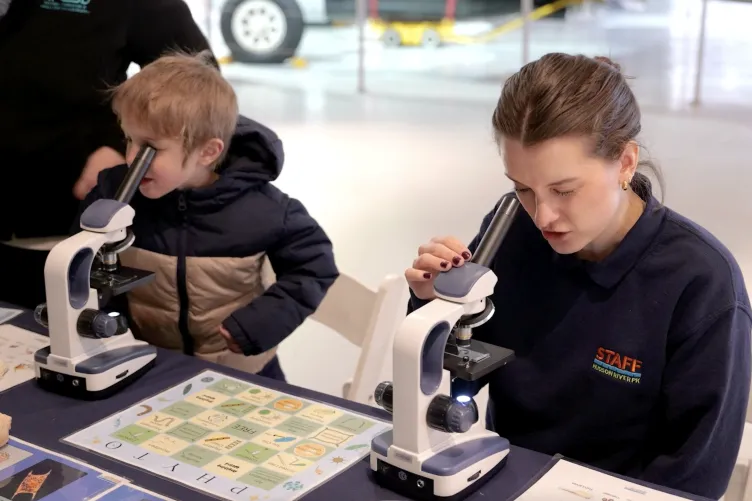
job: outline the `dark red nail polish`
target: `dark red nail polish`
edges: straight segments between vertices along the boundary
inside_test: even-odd
[[[443,261],[440,263],[440,267],[443,268],[447,268],[449,264],[447,261]]]
[[[471,256],[469,252],[466,251],[462,253],[462,257],[466,260],[469,260]]]
[[[430,279],[431,277],[431,273],[425,272],[427,273],[423,273],[425,274],[423,275],[425,279]]]
[[[456,256],[452,260],[454,264],[457,265],[460,263],[460,257]]]

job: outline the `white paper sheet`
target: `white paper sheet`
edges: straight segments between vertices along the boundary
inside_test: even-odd
[[[0,324],[3,324],[8,321],[24,312],[22,310],[17,309],[1,308],[0,306]]]
[[[18,327],[7,325],[0,325],[0,392],[31,379],[35,378],[34,363],[34,353],[39,349],[49,345],[49,338]]]
[[[630,482],[572,463],[562,459],[557,462],[545,475],[519,497],[515,501],[581,501],[585,500],[602,501],[676,501],[689,499],[668,494]]]

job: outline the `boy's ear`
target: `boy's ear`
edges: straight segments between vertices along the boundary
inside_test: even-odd
[[[200,150],[199,153],[199,162],[203,165],[208,166],[213,164],[220,156],[224,150],[224,145],[223,141],[217,138],[213,138],[206,142]]]

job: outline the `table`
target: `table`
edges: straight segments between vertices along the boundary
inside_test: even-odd
[[[29,381],[0,394],[0,411],[13,417],[11,435],[53,451],[76,458],[99,468],[129,479],[140,486],[176,500],[209,498],[181,485],[139,469],[63,443],[62,438],[195,375],[205,369],[217,370],[231,376],[304,398],[320,401],[378,418],[389,419],[389,414],[379,409],[217,365],[167,350],[159,349],[155,367],[136,382],[109,399],[95,402],[78,401],[41,390],[34,381]],[[552,457],[511,445],[508,463],[500,472],[467,501],[511,499],[550,465]],[[370,480],[370,469],[366,458],[303,497],[303,501],[330,501],[350,490],[356,491],[361,501],[404,501],[408,499],[380,487]],[[46,331],[33,320],[33,314],[29,310],[10,321],[15,326],[46,335]],[[643,484],[658,490],[671,491],[649,484]],[[690,498],[699,501],[707,501],[699,497]],[[686,494],[675,493],[689,498]]]

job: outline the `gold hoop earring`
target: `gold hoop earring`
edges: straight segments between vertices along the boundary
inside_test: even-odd
[[[628,190],[630,186],[630,182],[626,180],[623,180],[621,184],[621,188],[625,191],[627,191]]]

